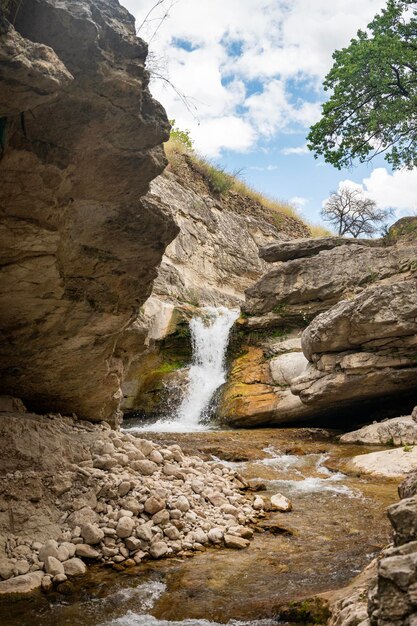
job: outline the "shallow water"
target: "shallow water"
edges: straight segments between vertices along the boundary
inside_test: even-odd
[[[397,499],[395,482],[384,482],[344,475],[344,462],[353,455],[368,450],[362,447],[338,445],[328,434],[318,429],[267,429],[254,431],[216,431],[189,433],[149,433],[148,437],[165,444],[179,443],[186,452],[232,465],[249,480],[263,484],[262,496],[281,492],[293,501],[292,513],[268,513],[260,523],[249,548],[241,551],[212,548],[188,558],[148,562],[137,568],[120,573],[94,568],[71,596],[48,595],[0,607],[0,623],[12,626],[186,626],[214,626],[218,624],[233,626],[268,626],[279,623],[280,608],[285,603],[344,586],[368,563],[388,541],[389,529],[385,513],[386,506]]]

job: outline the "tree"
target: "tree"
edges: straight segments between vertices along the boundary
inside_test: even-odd
[[[371,235],[377,232],[385,221],[392,213],[392,209],[379,209],[374,201],[363,194],[359,189],[355,189],[347,186],[342,186],[338,192],[333,192],[327,201],[321,213],[324,220],[328,221],[333,227],[337,229],[339,236],[350,235],[355,238],[361,235]]]
[[[395,170],[404,166],[411,168],[417,164],[417,3],[410,0],[388,0],[386,8],[368,25],[368,32],[359,31],[348,47],[333,53],[334,64],[324,81],[324,90],[333,92],[329,100],[322,106],[322,116],[319,122],[312,126],[308,136],[309,148],[315,153],[315,157],[322,155],[326,161],[339,168],[352,165],[353,161],[367,162],[378,154],[385,152],[385,158]]]

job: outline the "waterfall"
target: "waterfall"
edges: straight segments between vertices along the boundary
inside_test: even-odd
[[[226,381],[225,358],[231,328],[240,313],[235,310],[230,310],[224,307],[218,308],[206,307],[203,311],[203,316],[193,318],[190,322],[190,328],[192,340],[193,360],[189,374],[189,383],[186,394],[177,412],[177,418],[183,427],[192,429],[207,420],[211,401],[217,389]]]
[[[183,399],[174,416],[162,419],[142,429],[149,431],[174,432],[186,432],[206,429],[212,401],[216,391],[226,380],[225,357],[231,328],[239,315],[239,310],[230,310],[224,307],[206,307],[201,309],[201,314],[190,321],[190,328],[192,344],[192,362],[189,372],[189,382]]]

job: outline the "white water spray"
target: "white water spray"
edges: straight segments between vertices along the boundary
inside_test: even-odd
[[[190,329],[192,338],[193,362],[189,374],[189,385],[185,396],[178,410],[177,417],[182,425],[191,429],[207,419],[211,401],[217,389],[226,381],[225,357],[230,331],[240,312],[222,307],[218,308],[206,307],[201,317],[193,318],[190,322]]]
[[[162,419],[153,424],[139,428],[135,427],[129,430],[142,430],[158,432],[189,432],[207,429],[207,422],[213,397],[218,388],[226,381],[225,359],[230,331],[239,314],[239,310],[230,310],[224,307],[206,307],[201,310],[201,314],[190,321],[190,328],[192,344],[193,358],[189,373],[189,381],[185,395],[174,417]]]

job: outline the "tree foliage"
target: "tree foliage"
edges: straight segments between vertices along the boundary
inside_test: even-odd
[[[324,220],[328,221],[338,232],[339,236],[349,235],[356,238],[360,235],[365,235],[369,236],[376,233],[381,227],[383,223],[393,212],[389,209],[380,209],[373,200],[365,196],[359,189],[355,189],[348,186],[342,186],[338,192],[333,192],[327,201],[321,213]]]
[[[333,54],[334,64],[324,81],[324,89],[332,91],[330,98],[323,106],[321,120],[312,127],[308,136],[309,148],[315,152],[316,159],[320,154],[328,162],[339,168],[352,165],[353,161],[365,162],[384,151],[385,158],[395,170],[403,166],[411,168],[417,164],[417,3],[410,0],[388,0],[386,8],[368,25],[368,32],[360,30],[347,48],[337,51]]]
[[[181,144],[186,148],[193,151],[193,141],[191,137],[190,131],[188,129],[182,130],[175,125],[175,119],[168,120],[171,125],[170,138],[177,142]]]

